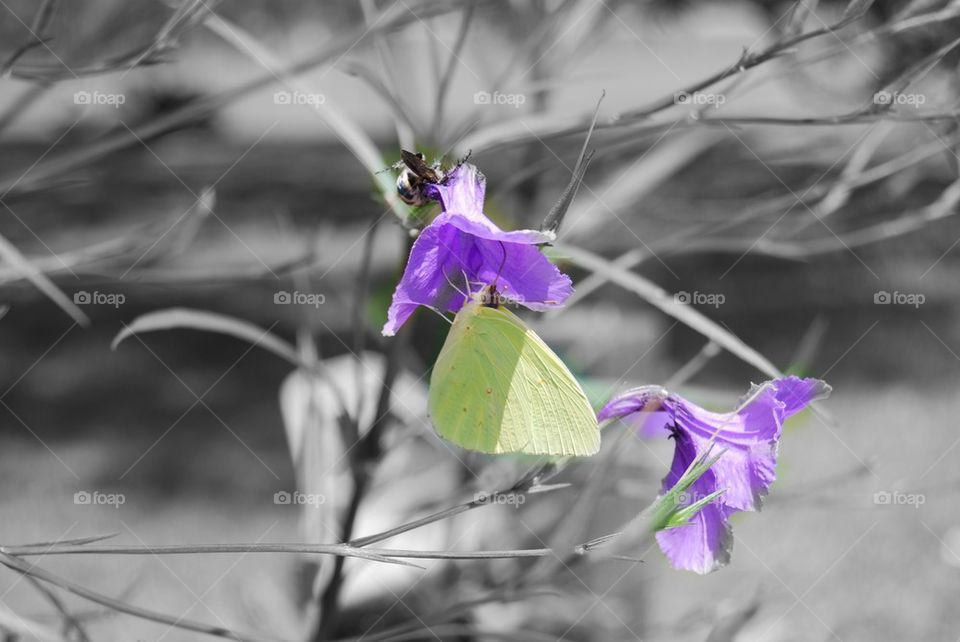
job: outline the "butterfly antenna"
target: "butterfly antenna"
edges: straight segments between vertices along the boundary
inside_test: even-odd
[[[497,271],[497,274],[494,280],[493,285],[495,289],[499,279],[506,262],[507,256],[507,251],[505,246],[502,241],[498,241],[499,244],[503,252],[503,257]]]
[[[449,324],[451,325],[454,323],[450,319],[439,310],[432,306],[425,306],[432,311]]]
[[[450,279],[447,273],[443,271],[444,277],[448,284],[456,291],[462,295],[466,298],[469,298],[469,281],[467,281],[468,290],[466,294],[458,288]],[[464,272],[461,270],[462,274]]]

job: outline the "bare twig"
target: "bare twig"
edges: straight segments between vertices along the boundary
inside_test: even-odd
[[[59,0],[43,0],[35,15],[34,19],[29,29],[31,37],[23,44],[15,49],[7,59],[0,67],[0,77],[6,76],[21,57],[32,49],[45,44],[46,40],[45,33],[56,10]]]
[[[370,549],[363,549],[349,545],[339,544],[326,545],[320,544],[296,544],[244,543],[242,544],[224,544],[196,545],[184,544],[153,546],[141,545],[136,546],[120,545],[60,545],[38,546],[34,545],[18,546],[0,546],[0,553],[22,557],[41,555],[86,555],[95,554],[118,555],[179,555],[202,554],[269,553],[284,553],[330,555],[341,557],[350,557],[383,563],[411,566],[413,565],[392,558],[407,556],[403,555],[384,556]]]
[[[457,67],[460,63],[460,58],[469,33],[476,7],[476,4],[470,4],[465,7],[453,49],[451,51],[446,67],[443,71],[437,91],[434,106],[433,130],[442,132],[443,114],[445,99]]]
[[[382,434],[390,420],[392,400],[392,388],[401,368],[400,360],[413,330],[414,319],[411,319],[404,330],[392,342],[385,361],[381,389],[372,424],[364,435],[358,438],[355,448],[351,451],[350,464],[354,484],[343,520],[340,541],[349,541],[352,537],[357,513],[371,481],[376,463],[380,458]],[[320,599],[320,620],[315,628],[313,639],[318,640],[329,636],[336,628],[339,606],[339,596],[343,581],[343,558],[337,558],[334,562],[332,576]],[[412,248],[412,240],[408,238],[404,258]]]
[[[33,576],[19,570],[13,569],[22,575],[26,581],[38,591],[54,608],[59,613],[64,625],[64,632],[68,631],[72,629],[76,632],[78,638],[83,642],[90,642],[90,639],[78,618],[71,613],[61,599],[49,588],[39,580]]]
[[[15,556],[0,552],[0,564],[19,572],[29,575],[92,602],[102,605],[115,611],[177,628],[241,642],[278,642],[277,638],[257,636],[240,633],[223,627],[210,625],[182,617],[176,617],[156,611],[135,606],[93,591],[41,568],[29,564]]]
[[[557,466],[551,462],[534,468],[511,486],[495,491],[480,494],[473,500],[462,503],[376,534],[350,540],[350,546],[362,547],[389,539],[393,537],[430,524],[450,518],[473,509],[489,505],[488,496],[504,496],[524,494],[534,489],[555,472]]]
[[[243,97],[272,85],[277,81],[277,73],[266,71],[254,79],[212,96],[192,102],[129,131],[125,129],[95,142],[37,164],[25,177],[20,169],[10,177],[0,181],[0,193],[20,193],[41,188],[46,180],[85,166],[94,160],[130,146],[155,138],[237,101]],[[420,19],[410,11],[402,11],[380,21],[370,28],[359,29],[336,39],[319,51],[296,62],[285,65],[278,73],[282,76],[297,76],[336,59],[347,51],[355,48],[375,34],[396,29]],[[452,11],[469,0],[428,0],[415,7],[420,18]]]
[[[591,124],[586,136],[578,158],[572,172],[571,178],[558,200],[545,217],[541,225],[541,230],[555,234],[557,233],[570,206],[577,193],[593,154],[587,154],[587,150],[599,113],[600,106],[605,96],[605,92],[602,92],[596,106]]]

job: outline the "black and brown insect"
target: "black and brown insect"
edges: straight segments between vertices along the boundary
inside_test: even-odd
[[[430,165],[426,164],[425,156],[421,153],[401,150],[401,160],[394,167],[401,170],[396,183],[398,195],[406,203],[413,206],[422,206],[429,200],[424,193],[424,188],[427,183],[438,184],[442,183],[446,176],[437,163]]]
[[[431,200],[425,194],[426,184],[440,185],[444,183],[452,171],[467,161],[470,157],[470,153],[456,164],[454,168],[447,172],[442,169],[439,161],[427,165],[424,154],[417,152],[412,152],[401,149],[401,160],[392,167],[401,170],[396,182],[397,193],[403,201],[412,206],[422,206]]]

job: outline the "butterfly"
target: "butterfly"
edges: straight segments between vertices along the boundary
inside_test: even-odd
[[[519,453],[534,455],[583,456],[595,454],[600,447],[600,433],[596,416],[581,386],[560,358],[520,318],[502,306],[495,285],[489,285],[472,295],[456,316],[432,372],[429,393],[429,412],[437,432],[444,438],[466,449],[492,454]]]

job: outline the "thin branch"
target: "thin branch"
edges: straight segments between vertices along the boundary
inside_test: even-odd
[[[391,344],[385,360],[381,389],[372,424],[364,435],[358,439],[351,453],[350,462],[353,481],[353,488],[343,520],[340,541],[349,541],[352,537],[357,513],[370,484],[376,464],[380,459],[382,434],[390,420],[392,401],[392,390],[395,381],[400,372],[400,359],[412,334],[415,319],[411,319],[404,330]],[[335,630],[339,611],[339,597],[343,582],[343,557],[338,557],[334,562],[331,578],[320,598],[320,619],[315,628],[312,639],[319,640],[329,636]],[[408,236],[404,256],[408,255],[412,247],[412,240]]]
[[[19,572],[29,575],[87,600],[101,605],[118,612],[177,628],[241,642],[279,642],[278,638],[256,636],[240,633],[220,626],[216,626],[139,607],[130,604],[93,591],[41,568],[27,563],[15,556],[0,552],[0,564]]]
[[[379,32],[373,35],[373,43],[383,80],[383,85],[392,97],[391,102],[403,105],[403,96],[397,88],[397,78],[393,71],[394,58],[391,52],[386,37],[386,32]],[[412,119],[404,119],[395,114],[394,123],[398,139],[402,148],[409,149],[413,147],[417,126],[409,124]],[[372,0],[360,0],[359,4],[367,26],[369,28],[373,27],[382,16],[375,13],[376,3]],[[416,16],[415,10],[406,5],[406,10]],[[409,114],[405,106],[401,111]]]
[[[357,547],[363,547],[386,540],[399,535],[489,504],[488,497],[493,496],[501,496],[525,494],[532,491],[559,471],[560,467],[552,461],[532,468],[528,473],[512,485],[499,490],[478,495],[476,499],[453,506],[379,533],[351,540],[349,545]]]
[[[71,613],[61,599],[54,592],[38,579],[31,575],[16,569],[11,569],[18,573],[48,601],[60,615],[64,624],[64,633],[71,629],[75,631],[81,642],[91,642],[89,637],[78,618]]]
[[[833,24],[788,38],[774,44],[755,54],[745,50],[738,61],[729,67],[685,88],[683,91],[692,95],[735,75],[742,73],[767,61],[780,56],[802,43],[825,35],[832,34],[859,20],[867,13],[864,9],[845,17]],[[676,102],[675,93],[638,110],[621,114],[621,120],[645,119],[654,114],[674,106]]]
[[[43,83],[38,83],[29,87],[18,95],[10,104],[5,113],[0,114],[0,132],[2,132],[14,122],[21,115],[27,112],[30,107],[49,90],[52,85]]]
[[[432,622],[431,626],[448,623],[463,614],[468,613],[477,607],[492,603],[538,596],[557,595],[556,591],[550,591],[542,589],[517,591],[500,589],[480,598],[441,606],[433,611],[422,616],[417,621],[401,623],[376,633],[365,634],[362,638],[363,642],[384,642],[393,636],[409,633],[420,628],[424,623]],[[340,642],[359,641],[356,637],[336,641]]]
[[[519,549],[504,549],[469,551],[426,550],[381,548],[366,548],[359,550],[354,547],[343,545],[281,544],[238,543],[233,544],[185,545],[131,545],[71,546],[39,548],[28,546],[0,546],[0,555],[18,559],[22,557],[83,554],[90,555],[185,555],[281,553],[296,554],[325,554],[343,557],[352,557],[422,569],[423,567],[404,561],[408,559],[451,560],[510,559],[552,556],[556,554],[551,548]]]
[[[447,94],[466,41],[477,4],[468,4],[465,9],[455,43],[440,81],[436,96],[434,107],[433,130],[442,132],[443,111]]]
[[[806,33],[775,44],[756,54],[745,51],[738,61],[711,76],[661,98],[640,109],[620,114],[596,125],[598,131],[620,131],[626,128],[632,135],[657,135],[673,128],[695,127],[707,122],[722,122],[730,124],[771,124],[797,126],[862,124],[884,120],[893,120],[901,122],[934,122],[955,120],[960,114],[954,111],[920,115],[906,115],[890,112],[882,113],[866,109],[846,114],[807,118],[730,117],[700,118],[694,115],[661,123],[650,124],[650,117],[675,106],[676,93],[695,94],[768,61],[787,53],[799,43],[832,33],[861,18],[862,12],[847,17],[833,25]],[[506,123],[497,123],[486,130],[474,133],[461,142],[459,148],[488,151],[500,145],[511,144],[523,145],[532,134],[544,141],[583,133],[589,126],[589,121],[583,120],[559,122],[556,118],[538,119],[525,117]],[[876,39],[882,34],[903,33],[960,16],[960,6],[947,9],[909,19],[893,25],[886,25],[862,35],[856,42],[868,42]],[[847,50],[851,45],[845,44],[834,51]]]
[[[599,115],[600,106],[605,96],[605,90],[598,99],[591,124],[586,136],[578,158],[573,170],[570,180],[557,201],[542,222],[540,229],[553,234],[557,233],[572,202],[576,195],[594,153],[587,154],[587,149]]]
[[[0,67],[0,77],[6,76],[21,57],[30,50],[45,44],[47,39],[44,35],[56,10],[59,0],[43,0],[35,15],[34,20],[29,28],[30,37],[27,42],[16,48],[4,63]]]
[[[373,255],[377,231],[381,217],[377,216],[370,224],[365,233],[359,272],[354,289],[354,294],[351,310],[351,321],[353,328],[353,344],[352,349],[357,358],[355,383],[357,394],[357,403],[354,413],[355,420],[351,422],[354,427],[353,433],[346,443],[353,443],[359,439],[359,430],[357,424],[365,403],[366,390],[363,384],[363,366],[360,362],[366,349],[367,325],[365,321],[365,308],[370,285]]]
[[[183,544],[154,546],[98,545],[0,546],[0,554],[12,555],[21,557],[59,555],[90,554],[121,555],[177,555],[194,554],[281,553],[332,555],[340,557],[351,557],[383,563],[410,566],[416,565],[393,558],[408,556],[404,555],[384,556],[371,549],[361,549],[352,546],[340,544],[325,545],[321,544],[242,544],[222,544],[200,545]]]
[[[92,161],[117,151],[158,137],[226,106],[234,104],[241,98],[277,83],[277,73],[266,71],[255,78],[215,95],[192,102],[133,129],[133,133],[123,130],[97,141],[38,164],[25,177],[20,169],[10,177],[0,181],[0,193],[14,194],[42,188],[43,181],[89,165]],[[425,17],[450,12],[469,0],[431,0],[415,7],[419,17],[411,11],[397,12],[395,16],[380,21],[370,28],[359,29],[336,39],[321,50],[286,66],[280,70],[281,77],[301,75],[319,66],[329,63],[377,33],[394,30]]]

